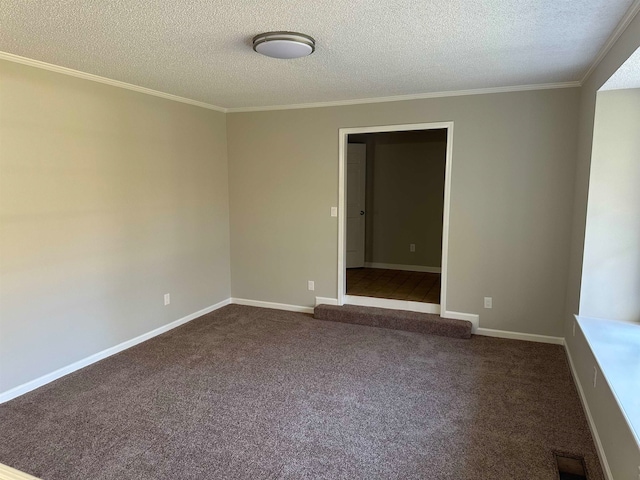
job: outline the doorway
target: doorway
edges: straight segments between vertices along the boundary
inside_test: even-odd
[[[409,310],[438,314],[445,311],[447,267],[450,184],[453,122],[340,129],[338,284],[338,304],[350,304]]]

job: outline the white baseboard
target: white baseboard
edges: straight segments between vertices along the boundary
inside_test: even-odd
[[[441,315],[444,318],[464,320],[472,323],[472,331],[474,332],[478,329],[479,323],[479,315],[459,312],[449,311],[441,312],[438,305],[419,302],[404,301],[389,299],[379,299],[375,297],[369,297],[351,296],[345,295],[345,304],[365,306],[372,306],[382,308],[388,308],[419,312],[422,313],[432,313]],[[322,297],[316,297],[316,306],[321,304],[330,305],[338,305],[338,301],[336,298]],[[396,304],[401,305],[396,308]]]
[[[338,305],[338,301],[337,298],[321,297],[316,297],[316,300],[315,305],[317,306],[321,304],[330,305]]]
[[[28,382],[13,388],[0,394],[0,403],[3,403],[47,384],[62,377],[136,345],[182,325],[188,322],[220,308],[231,303],[231,299],[226,299],[216,304],[210,306],[146,333],[73,363],[67,366]]]
[[[463,320],[468,321],[472,323],[472,333],[476,333],[479,328],[479,315],[452,311],[447,310],[440,314],[443,318]]]
[[[485,328],[478,328],[474,333],[477,335],[502,338],[528,341],[542,343],[561,345],[564,345],[564,337],[558,337],[525,333],[491,329]]]
[[[35,477],[15,469],[10,467],[6,465],[0,464],[0,480],[40,480]]]
[[[472,333],[477,335],[536,342],[560,345],[564,345],[564,338],[534,334],[491,329],[479,327],[479,315],[452,311],[440,312],[440,305],[419,302],[350,295],[344,295],[344,304],[349,305],[367,306],[425,313],[438,314],[444,318],[468,321],[472,323]],[[231,303],[306,313],[313,313],[313,308],[283,304],[234,298]],[[338,299],[327,297],[316,297],[315,305],[338,305]]]
[[[385,269],[405,271],[423,272],[430,273],[441,273],[441,267],[435,267],[415,265],[391,264],[383,263],[369,262],[365,262],[364,265],[365,268],[370,268]]]
[[[254,300],[238,298],[232,298],[230,303],[235,304],[249,306],[274,309],[302,313],[313,313],[315,308],[311,307],[301,306],[286,304],[270,302]]]
[[[440,305],[420,302],[372,297],[349,295],[344,295],[344,303],[349,305],[366,306],[370,307],[383,308],[424,313],[436,314],[440,315]]]
[[[596,449],[606,480],[613,480],[613,476],[611,471],[594,421],[588,405],[584,391],[574,365],[568,344],[565,343],[565,350],[569,363],[571,372],[575,385],[576,385],[583,409],[586,415],[592,436],[596,445]]]

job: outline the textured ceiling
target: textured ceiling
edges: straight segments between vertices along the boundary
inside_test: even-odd
[[[633,0],[331,0],[95,0],[0,0],[0,51],[34,59],[227,108],[255,106],[280,105],[572,81],[579,81],[624,15]],[[257,55],[251,48],[251,38],[258,33],[272,30],[294,30],[316,37],[317,51],[309,57],[293,60],[278,60]]]
[[[612,76],[608,80],[602,87],[601,90],[614,90],[623,89],[640,88],[640,48],[638,48]]]

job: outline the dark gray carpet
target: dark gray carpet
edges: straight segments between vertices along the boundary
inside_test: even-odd
[[[472,337],[472,322],[460,320],[443,318],[438,315],[380,308],[348,305],[339,306],[325,305],[317,305],[314,310],[314,318],[324,320],[400,330],[426,334],[468,339]]]
[[[557,479],[552,450],[584,455],[591,480],[603,479],[562,347],[483,337],[463,340],[317,320],[302,314],[231,305],[0,406],[0,462],[46,479],[450,479]]]

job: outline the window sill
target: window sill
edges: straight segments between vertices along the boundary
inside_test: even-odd
[[[607,381],[622,410],[639,446],[640,446],[640,323],[627,322],[576,316],[577,321],[597,361],[600,371]]]

